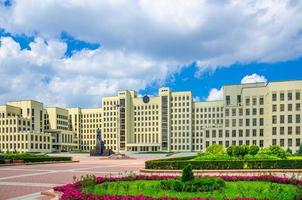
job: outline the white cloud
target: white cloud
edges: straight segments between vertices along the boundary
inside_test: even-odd
[[[46,42],[40,38],[36,38],[30,45],[30,50],[25,49],[21,50],[19,44],[10,37],[3,37],[0,41],[0,77],[1,81],[0,92],[0,102],[4,103],[8,100],[26,98],[39,100],[48,104],[52,104],[66,106],[72,106],[80,105],[87,106],[92,105],[96,106],[100,101],[100,97],[108,95],[113,95],[117,90],[130,89],[134,89],[139,90],[154,82],[163,82],[167,76],[177,70],[176,63],[171,63],[161,62],[133,53],[129,53],[126,51],[119,51],[99,49],[93,50],[84,50],[77,52],[71,57],[64,57],[67,45],[63,42],[50,40]]]
[[[215,88],[212,88],[209,93],[208,98],[207,96],[207,101],[212,101],[223,100],[223,88],[220,88],[219,90]]]
[[[241,84],[254,83],[262,82],[267,83],[267,79],[265,77],[254,73],[255,74],[247,75],[246,76],[242,78],[241,83]]]
[[[77,104],[94,105],[99,101],[99,97],[112,94],[119,89],[141,89],[153,82],[164,82],[168,76],[179,70],[180,67],[196,61],[199,68],[199,74],[206,70],[214,70],[219,67],[227,67],[235,63],[243,64],[253,62],[261,62],[270,63],[289,60],[302,56],[302,1],[292,0],[246,0],[218,1],[196,0],[163,0],[159,1],[145,0],[134,1],[128,0],[92,0],[88,1],[80,0],[67,0],[63,1],[55,0],[17,0],[9,7],[0,6],[0,27],[13,34],[23,34],[35,37],[35,41],[30,45],[31,50],[21,50],[20,46],[10,38],[2,38],[0,50],[0,78],[5,81],[0,86],[0,102],[4,102],[9,98],[17,98],[21,94],[31,98],[38,98],[50,103],[73,105]],[[84,50],[77,52],[70,58],[63,57],[66,50],[66,44],[60,40],[60,35],[63,31],[77,39],[100,44],[103,47],[95,50]],[[222,90],[215,89],[208,99],[220,99]]]
[[[201,70],[208,69],[214,69],[220,66],[228,66],[235,63],[248,63],[252,61],[263,62],[274,62],[297,58],[302,55],[302,39],[301,35],[302,21],[302,1],[292,0],[274,0],[258,1],[250,0],[244,1],[240,0],[226,1],[188,0],[163,0],[159,1],[145,0],[135,1],[113,0],[101,1],[97,0],[85,1],[81,0],[77,1],[67,0],[63,2],[56,0],[23,0],[15,1],[10,8],[0,7],[0,26],[9,32],[20,34],[38,35],[44,38],[58,37],[63,30],[78,39],[99,43],[106,49],[125,49],[129,52],[136,53],[159,60],[176,60],[181,64],[186,64],[197,60]]]

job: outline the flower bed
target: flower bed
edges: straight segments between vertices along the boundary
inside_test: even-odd
[[[61,186],[55,187],[54,190],[62,193],[61,200],[71,200],[69,199],[77,200],[94,200],[98,199],[111,200],[151,200],[155,199],[168,200],[177,200],[177,198],[173,198],[165,197],[156,198],[144,196],[132,196],[126,195],[128,196],[112,195],[105,195],[85,194],[81,192],[81,182],[75,182],[77,183]],[[228,182],[239,181],[263,181],[267,182],[287,184],[291,184],[299,186],[302,186],[302,181],[296,179],[283,177],[279,177],[267,175],[262,175],[258,176],[220,176],[218,177]],[[172,179],[179,178],[176,176],[153,176],[137,175],[139,176],[123,177],[100,177],[96,178],[96,183],[99,184],[106,182],[124,181],[145,180],[159,180]],[[236,198],[233,200],[255,200],[258,198]],[[210,198],[204,198],[196,197],[190,199],[194,200],[205,200]],[[214,200],[213,197],[209,199]],[[225,198],[229,200],[229,198]]]

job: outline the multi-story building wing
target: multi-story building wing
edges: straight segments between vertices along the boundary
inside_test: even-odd
[[[165,87],[159,88],[158,96],[139,96],[136,92],[131,90],[119,91],[116,96],[102,98],[102,108],[44,108],[42,103],[34,101],[19,101],[9,102],[5,105],[0,106],[0,150],[46,152],[57,150],[81,150],[88,151],[94,148],[96,144],[96,131],[100,131],[107,147],[116,152],[123,151],[202,151],[212,144],[220,144],[226,147],[233,145],[257,145],[261,147],[266,147],[272,145],[277,145],[297,151],[301,143],[301,104],[302,80],[292,81],[227,85],[223,86],[223,100],[198,102],[194,101],[190,91],[174,92],[169,88]]]

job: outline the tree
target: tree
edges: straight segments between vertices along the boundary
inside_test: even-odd
[[[249,148],[249,154],[251,155],[255,155],[259,152],[260,148],[259,147],[255,145],[251,145]]]
[[[292,150],[289,148],[287,148],[286,153],[290,155],[292,154]]]
[[[272,145],[274,146],[270,146],[268,149],[268,154],[278,156],[280,158],[281,158],[285,159],[286,157],[286,152],[283,148],[276,145]]]
[[[185,166],[182,172],[182,176],[181,178],[182,182],[185,182],[190,181],[194,179],[194,175],[192,170],[192,166],[191,164],[187,164],[189,165]]]
[[[248,155],[249,149],[250,148],[246,145],[241,145],[239,146],[235,146],[233,149],[233,155],[238,157],[243,158],[247,153]]]
[[[235,156],[233,154],[233,150],[235,147],[233,144],[231,147],[230,145],[227,149],[227,154],[230,156]]]
[[[221,145],[217,144],[214,144],[210,146],[206,149],[206,153],[213,154],[223,154],[225,152],[225,148]]]
[[[298,154],[302,154],[302,143],[299,147]]]

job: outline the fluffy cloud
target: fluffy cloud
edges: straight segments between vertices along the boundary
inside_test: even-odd
[[[241,79],[241,84],[251,83],[264,82],[265,82],[266,84],[267,80],[265,77],[254,73],[255,74],[247,75]],[[212,88],[209,93],[208,98],[207,96],[207,101],[210,101],[223,100],[223,88],[220,88],[219,90],[215,88]]]
[[[129,53],[125,50],[121,51],[113,51],[101,49],[78,51],[70,57],[63,57],[67,47],[64,42],[53,40],[48,40],[47,42],[40,38],[36,38],[30,45],[30,50],[26,49],[21,50],[19,44],[10,37],[3,37],[0,41],[0,77],[1,81],[0,92],[0,102],[5,102],[12,99],[28,98],[39,100],[48,104],[63,105],[61,106],[81,105],[85,106],[92,105],[96,106],[100,101],[100,97],[108,95],[113,95],[117,90],[130,89],[134,89],[139,90],[154,82],[164,82],[165,78],[178,69],[176,64],[172,62],[161,62],[133,53]]]
[[[246,75],[246,76],[242,78],[241,83],[241,84],[252,83],[262,82],[266,83],[267,81],[267,79],[265,77],[254,73],[255,74],[250,75]]]
[[[0,26],[9,32],[18,34],[39,35],[45,38],[58,37],[63,30],[78,39],[102,44],[106,49],[126,49],[131,52],[135,52],[155,59],[176,60],[181,64],[190,63],[197,60],[201,70],[212,69],[222,66],[228,66],[235,63],[247,63],[252,61],[263,62],[274,62],[296,58],[302,54],[302,39],[301,35],[302,21],[302,2],[295,0],[276,0],[258,1],[250,0],[244,1],[240,0],[226,1],[188,0],[163,0],[159,1],[145,0],[135,1],[113,0],[101,1],[97,0],[85,1],[81,0],[77,1],[69,0],[62,2],[58,0],[27,0],[23,1],[14,1],[11,7],[0,7]]]
[[[215,88],[212,88],[209,93],[208,98],[207,96],[207,101],[212,101],[223,100],[223,88],[220,88],[219,90]]]
[[[87,105],[94,105],[99,101],[99,96],[110,95],[120,89],[141,89],[154,82],[163,84],[169,75],[179,70],[180,67],[196,61],[200,73],[206,70],[213,70],[219,67],[227,67],[235,63],[265,62],[269,63],[294,59],[302,55],[302,1],[292,0],[274,0],[260,1],[248,0],[218,1],[196,0],[163,0],[159,1],[145,0],[134,1],[114,0],[99,1],[69,0],[62,1],[56,0],[17,0],[7,7],[0,3],[0,27],[12,34],[22,34],[35,37],[35,41],[30,45],[30,50],[21,50],[19,45],[10,38],[2,38],[0,54],[0,78],[5,81],[0,87],[0,102],[6,101],[8,97],[15,98],[22,94],[32,98],[38,98],[50,103],[74,105],[85,100]],[[95,50],[83,50],[76,52],[69,58],[65,58],[66,44],[59,39],[62,32],[66,32],[76,39],[99,44],[103,47]],[[210,99],[215,100],[221,98],[222,90],[215,89]]]

